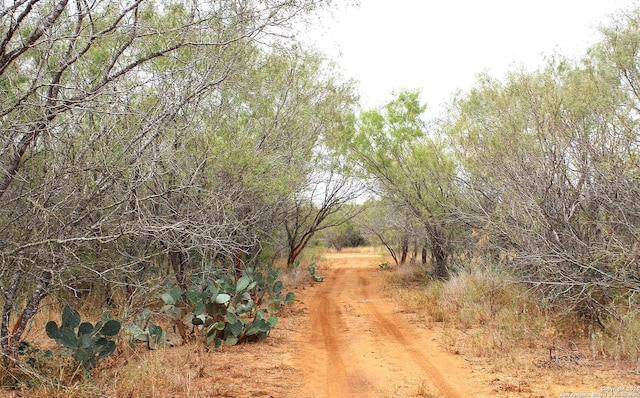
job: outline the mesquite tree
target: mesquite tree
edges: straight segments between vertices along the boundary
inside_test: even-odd
[[[640,209],[637,199],[640,190],[638,144],[638,59],[640,14],[636,12],[628,15],[612,28],[604,29],[604,38],[580,64],[556,57],[545,69],[533,72],[513,72],[502,82],[486,77],[482,78],[475,89],[459,101],[455,127],[459,141],[458,149],[465,166],[464,176],[469,189],[467,197],[475,204],[476,211],[469,216],[488,238],[494,261],[509,269],[517,280],[528,283],[540,289],[550,303],[561,303],[588,319],[596,321],[602,316],[616,311],[615,305],[623,301],[630,307],[639,291],[638,232]]]
[[[345,139],[345,146],[350,158],[370,181],[370,186],[376,194],[382,196],[389,202],[404,208],[405,214],[409,212],[422,227],[421,240],[425,241],[434,263],[434,272],[438,277],[446,278],[449,272],[448,263],[456,249],[454,238],[457,232],[455,219],[456,187],[456,166],[446,150],[444,141],[430,132],[428,127],[420,118],[426,107],[420,103],[419,91],[404,91],[381,109],[374,109],[362,113],[356,131]]]
[[[291,199],[291,206],[284,220],[284,227],[286,238],[287,266],[293,266],[298,258],[315,234],[326,229],[340,226],[357,215],[361,209],[347,205],[357,199],[361,193],[362,187],[357,181],[347,175],[341,174],[333,170],[320,169],[319,173],[313,173],[308,180],[308,190],[304,190]]]
[[[405,264],[409,256],[410,242],[424,244],[423,228],[418,223],[414,214],[408,211],[406,207],[393,201],[385,200],[382,198],[378,200],[371,200],[363,205],[363,211],[356,220],[358,224],[365,232],[371,242],[380,242],[388,251],[397,266]],[[422,263],[426,263],[426,258],[423,258]]]
[[[0,11],[0,143],[0,285],[2,293],[2,318],[0,322],[0,349],[5,356],[14,357],[28,322],[36,312],[42,299],[62,286],[80,296],[97,278],[109,283],[143,284],[147,273],[158,277],[158,267],[169,266],[179,281],[185,277],[185,266],[207,259],[250,252],[259,246],[256,215],[264,213],[253,203],[277,203],[277,199],[253,200],[267,195],[256,177],[251,182],[235,174],[243,170],[241,160],[251,157],[222,157],[224,143],[231,152],[239,142],[217,139],[216,128],[246,105],[225,97],[224,85],[236,76],[235,85],[252,77],[243,74],[260,69],[251,54],[279,46],[267,36],[272,32],[282,38],[283,28],[324,3],[320,1],[144,1],[20,0]],[[203,108],[220,110],[212,115],[203,113]],[[236,162],[225,169],[224,159]]]

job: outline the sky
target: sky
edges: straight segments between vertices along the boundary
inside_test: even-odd
[[[598,26],[608,23],[611,14],[640,3],[633,0],[371,0],[360,0],[360,6],[340,6],[333,16],[327,15],[322,17],[319,25],[308,34],[318,49],[336,61],[343,75],[358,80],[362,106],[366,108],[381,106],[393,98],[393,93],[403,89],[421,89],[423,101],[427,102],[427,114],[436,115],[440,110],[442,105],[450,101],[457,90],[467,91],[473,86],[479,73],[486,72],[499,79],[508,71],[521,65],[527,68],[541,67],[545,56],[557,53],[574,58],[584,55],[588,47],[599,40]]]

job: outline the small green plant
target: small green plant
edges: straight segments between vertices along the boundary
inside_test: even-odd
[[[234,345],[242,342],[264,340],[277,322],[277,312],[282,305],[292,302],[295,298],[294,293],[290,292],[283,296],[283,282],[277,279],[278,271],[270,268],[260,269],[248,267],[242,276],[236,279],[226,275],[221,275],[215,279],[187,287],[187,302],[183,302],[181,289],[174,285],[161,296],[166,305],[160,311],[172,319],[183,339],[188,339],[194,336],[203,336],[207,346],[213,344],[216,348],[222,345]]]
[[[45,326],[47,336],[55,341],[64,347],[63,353],[70,356],[87,370],[94,368],[99,360],[110,355],[115,351],[116,345],[111,338],[115,336],[119,333],[121,325],[119,321],[110,318],[109,314],[105,313],[100,321],[94,325],[89,322],[82,322],[79,313],[66,304],[62,312],[62,317],[60,326],[54,321],[49,321]]]
[[[379,268],[382,270],[389,270],[391,269],[391,265],[387,262],[382,262],[384,263],[379,264]]]
[[[307,269],[312,276],[315,275],[316,269],[316,263],[314,262],[310,264]]]
[[[289,269],[296,271],[299,268],[300,264],[300,260],[298,259],[296,259],[293,264],[289,265]]]
[[[18,354],[26,358],[25,363],[33,367],[39,362],[53,358],[54,354],[51,350],[41,350],[30,343],[26,341],[21,341],[18,348]]]

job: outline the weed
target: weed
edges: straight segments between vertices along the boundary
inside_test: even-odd
[[[313,281],[311,274],[307,270],[299,269],[293,270],[287,269],[280,273],[279,278],[287,288],[294,289],[301,286],[307,285]]]
[[[633,310],[618,310],[616,316],[611,316],[603,321],[603,327],[591,326],[589,329],[592,342],[592,356],[596,357],[600,356],[612,358],[617,362],[622,361],[636,361],[640,355],[640,317],[637,311]]]
[[[417,390],[415,395],[416,397],[425,398],[434,398],[437,396],[430,392],[430,390],[427,385],[423,380],[417,387]]]

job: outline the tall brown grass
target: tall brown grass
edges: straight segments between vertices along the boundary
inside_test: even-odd
[[[511,282],[509,276],[484,269],[465,270],[445,281],[427,277],[425,270],[419,267],[403,266],[384,273],[386,291],[404,307],[422,321],[434,327],[442,327],[445,338],[444,345],[452,352],[486,358],[500,358],[507,359],[520,356],[524,351],[533,352],[541,361],[577,358],[596,360],[614,360],[617,365],[635,368],[640,366],[640,318],[635,308],[618,309],[601,324],[584,321],[573,315],[569,309],[548,308],[538,294],[525,285]]]

